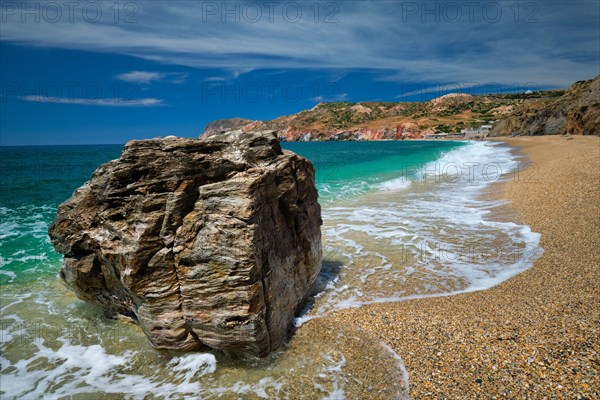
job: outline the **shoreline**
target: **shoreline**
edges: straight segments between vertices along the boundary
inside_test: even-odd
[[[541,244],[547,252],[549,242],[553,249],[552,255],[545,254],[530,268],[489,288],[364,305],[359,308],[337,310],[307,321],[296,332],[284,354],[273,366],[304,365],[321,366],[324,375],[298,374],[293,370],[280,376],[287,382],[297,382],[289,388],[291,397],[318,397],[328,393],[334,398],[363,399],[408,398],[407,375],[411,398],[444,398],[545,397],[594,398],[598,393],[598,311],[600,286],[595,267],[599,262],[596,249],[599,239],[596,220],[589,216],[600,215],[598,180],[600,176],[600,138],[579,137],[569,140],[563,137],[515,138],[498,146],[511,148],[518,163],[537,162],[540,167],[536,174],[537,183],[515,181],[513,173],[502,174],[504,180],[491,182],[482,194],[481,200],[493,202],[486,220],[525,223],[533,230],[543,234]],[[133,329],[123,337],[138,339],[140,332]],[[109,353],[122,350],[108,345]],[[299,356],[300,364],[288,364]],[[60,325],[60,315],[53,324]],[[500,152],[493,154],[498,161]],[[528,172],[519,178],[530,177]]]
[[[514,147],[536,166],[533,180],[517,179],[496,182],[489,191],[508,201],[505,206],[509,219],[516,218],[542,234],[540,246],[545,250],[532,267],[489,289],[445,296],[415,299],[398,302],[366,305],[360,308],[337,311],[320,323],[316,320],[307,322],[314,334],[321,330],[318,325],[333,325],[353,326],[357,332],[375,336],[402,357],[409,375],[410,394],[412,398],[545,397],[594,398],[600,396],[598,321],[600,310],[600,280],[596,265],[600,265],[600,258],[596,249],[600,236],[595,218],[600,215],[600,202],[598,196],[598,181],[600,174],[600,141],[598,137],[574,137],[570,140],[560,136],[501,138],[501,142]],[[382,398],[373,393],[362,392],[363,398]]]

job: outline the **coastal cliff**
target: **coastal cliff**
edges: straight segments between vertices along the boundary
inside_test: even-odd
[[[248,119],[240,118],[231,118],[227,119],[222,119],[214,121],[207,125],[204,132],[206,137],[211,136],[215,134],[222,134],[231,131],[237,130],[241,128],[254,122],[254,121]]]
[[[505,135],[515,132],[526,135],[563,134],[584,135],[600,135],[600,75],[591,80],[575,82],[562,96],[552,100],[527,102],[515,107],[511,114],[502,119],[493,127],[492,132],[501,135]]]
[[[201,136],[206,137],[217,135],[231,127],[245,131],[250,131],[270,129],[278,131],[280,140],[287,141],[368,140],[383,140],[420,139],[437,132],[452,133],[456,134],[481,127],[485,125],[492,126],[490,133],[497,136],[515,133],[536,135],[545,134],[600,134],[600,75],[592,80],[577,82],[569,90],[529,91],[524,93],[475,96],[463,93],[452,93],[424,102],[342,102],[320,103],[311,109],[266,121],[252,121],[239,118],[216,121],[208,125]]]
[[[120,157],[99,167],[90,181],[75,191],[71,198],[60,205],[56,218],[48,231],[56,250],[65,256],[60,276],[79,298],[99,305],[112,315],[127,315],[138,323],[155,346],[166,349],[189,350],[205,347],[242,352],[264,356],[281,345],[286,339],[294,314],[301,308],[321,268],[321,219],[313,167],[309,161],[281,148],[274,132],[241,133],[237,131],[202,140],[169,138],[128,142]]]

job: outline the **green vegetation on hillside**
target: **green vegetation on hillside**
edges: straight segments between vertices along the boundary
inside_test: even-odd
[[[567,90],[534,91],[523,93],[508,93],[475,96],[461,93],[448,94],[426,102],[337,102],[321,103],[309,110],[267,121],[254,121],[244,126],[245,120],[237,119],[216,121],[212,129],[216,131],[230,126],[236,128],[245,126],[249,129],[275,129],[285,136],[286,140],[361,140],[367,138],[399,138],[406,134],[412,137],[434,132],[456,133],[466,128],[473,128],[493,124],[492,134],[509,134],[513,132],[523,132],[531,134],[559,133],[565,131],[584,134],[597,133],[600,128],[600,110],[598,100],[600,96],[600,76],[592,80],[577,82]],[[303,135],[311,133],[308,139]]]

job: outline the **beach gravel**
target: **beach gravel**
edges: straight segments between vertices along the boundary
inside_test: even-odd
[[[346,326],[354,326],[373,335],[389,346],[403,358],[409,374],[410,396],[416,399],[470,399],[479,398],[544,399],[549,398],[600,399],[600,340],[600,138],[576,136],[571,141],[561,136],[506,138],[508,145],[518,146],[532,164],[520,174],[503,183],[499,193],[509,201],[509,206],[518,219],[542,234],[541,243],[543,254],[530,269],[490,289],[451,296],[378,304],[340,311],[326,317]],[[373,384],[386,385],[385,378]],[[380,398],[375,392],[370,398]]]

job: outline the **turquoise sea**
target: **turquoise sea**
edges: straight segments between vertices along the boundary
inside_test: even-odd
[[[89,178],[98,165],[118,157],[123,145],[0,147],[0,398],[294,398],[301,381],[307,398],[345,398],[356,383],[346,372],[347,361],[342,346],[336,343],[296,343],[293,357],[285,348],[262,360],[216,352],[183,354],[154,350],[137,327],[125,322],[106,319],[99,310],[78,300],[61,284],[58,274],[62,257],[53,251],[46,232],[60,203]],[[492,183],[517,177],[518,159],[508,147],[499,143],[436,141],[326,142],[282,143],[284,147],[313,161],[323,214],[324,263],[317,294],[303,314],[294,321],[299,330],[305,322],[341,309],[374,303],[484,289],[502,281],[529,267],[539,254],[539,235],[520,223],[494,220],[492,210],[503,203],[484,195]],[[401,387],[397,397],[404,396],[407,377],[400,358],[382,343],[377,350],[390,370],[388,377]]]

